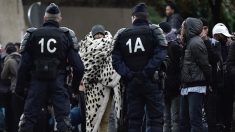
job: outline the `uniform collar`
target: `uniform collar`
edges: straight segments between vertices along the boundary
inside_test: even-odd
[[[149,25],[149,22],[147,20],[141,19],[137,19],[133,22],[133,26],[140,26],[145,25]]]
[[[47,21],[43,24],[43,27],[48,27],[46,26],[53,27],[59,27],[59,23],[55,21],[49,20]]]

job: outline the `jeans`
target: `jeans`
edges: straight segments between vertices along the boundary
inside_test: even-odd
[[[165,101],[164,118],[164,123],[163,132],[180,132],[179,129],[179,109],[180,97],[178,96],[169,101]]]
[[[73,132],[78,132],[78,125],[81,124],[82,121],[80,120],[82,120],[81,111],[79,107],[73,107],[70,112],[70,114],[71,124],[74,128]]]
[[[190,94],[189,92],[187,96],[181,96],[180,103],[180,132],[201,132],[203,131],[202,114],[203,100],[204,94],[191,92]]]
[[[205,100],[205,106],[206,118],[208,126],[208,132],[214,132],[218,131],[216,130],[217,118],[216,120],[217,114],[219,114],[216,110],[217,97],[217,93],[214,91],[212,92],[207,93]]]
[[[118,120],[116,114],[115,107],[115,103],[113,98],[112,103],[112,108],[109,118],[108,132],[117,132],[117,128],[118,126],[117,122]]]
[[[134,78],[132,81],[127,84],[127,97],[128,109],[127,113],[129,122],[128,128],[128,132],[141,132],[141,129],[144,115],[146,114],[146,127],[145,131],[148,132],[162,132],[163,130],[163,96],[161,88],[159,87],[157,83],[150,80],[145,80],[145,81]]]
[[[233,100],[235,83],[234,82],[234,78],[232,78],[232,76],[228,74],[225,74],[224,77],[224,85],[220,86],[218,89],[218,96],[217,113],[218,113],[217,116],[218,116],[217,119],[219,121],[217,121],[219,125],[223,126],[222,128],[224,129],[223,132],[231,132],[232,123],[233,111]]]
[[[4,114],[4,110],[1,106],[0,108],[0,131],[3,131],[5,128],[5,121],[4,118],[5,120]]]

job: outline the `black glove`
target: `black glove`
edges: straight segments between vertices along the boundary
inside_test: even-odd
[[[136,72],[133,74],[133,78],[138,78],[140,80],[146,80],[147,76],[146,78],[146,74],[145,76],[143,72]]]
[[[142,79],[135,77],[134,77],[131,82],[132,83],[139,86],[143,84],[144,81]]]

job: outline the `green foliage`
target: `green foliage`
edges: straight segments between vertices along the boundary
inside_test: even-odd
[[[214,20],[218,18],[219,21],[224,23],[229,26],[230,29],[235,31],[235,0],[172,0],[170,0],[175,2],[183,18],[186,18],[190,16],[193,17],[203,17],[208,19],[211,26],[211,27],[216,23],[212,20]],[[41,0],[43,4],[50,4],[48,3],[54,2],[60,5],[71,6],[81,6],[98,7],[102,7],[131,8],[136,4],[140,2],[144,2],[149,6],[148,10],[150,15],[150,20],[154,23],[158,23],[162,21],[164,17],[166,1],[167,2],[169,0]],[[212,10],[212,6],[210,2],[213,2],[211,1],[216,1],[216,3],[220,3],[222,1],[222,4],[220,4],[221,9],[220,13],[212,15],[213,14]],[[34,2],[41,1],[39,0],[22,0],[25,5],[28,5],[33,3]]]
[[[149,15],[149,19],[151,23],[156,24],[160,23],[163,19],[162,16],[160,16],[158,12],[153,8],[155,7],[149,6],[148,9]]]
[[[235,16],[235,7],[232,2],[233,1],[228,0],[224,0],[223,5],[222,3],[223,15],[225,21],[224,22],[227,26],[228,24],[229,29],[234,32],[235,32],[235,18],[234,20]]]

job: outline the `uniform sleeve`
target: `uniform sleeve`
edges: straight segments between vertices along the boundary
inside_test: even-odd
[[[31,69],[31,68],[33,65],[33,61],[31,56],[27,51],[26,49],[22,54],[22,58],[20,63],[19,66],[17,74],[17,78],[16,89],[15,91],[19,93],[23,92],[26,87],[28,87],[31,75],[30,73]]]
[[[133,74],[130,70],[126,65],[124,62],[122,54],[120,53],[119,46],[118,33],[117,33],[114,38],[113,43],[114,47],[112,53],[112,64],[114,68],[119,75],[125,79],[129,79],[132,78]]]
[[[36,30],[35,28],[29,28],[31,29],[27,29],[27,30],[26,34],[25,34],[20,46],[20,52],[22,56],[18,69],[17,76],[17,85],[18,83],[19,87],[23,87],[24,83],[30,80],[31,75],[30,74],[31,67],[33,66],[33,60],[31,55],[30,40],[32,36],[32,32]]]
[[[154,53],[152,57],[148,62],[148,64],[144,67],[144,71],[143,71],[146,76],[151,77],[154,75],[155,71],[159,70],[159,68],[162,63],[166,58],[167,54],[167,42],[163,33],[161,29],[159,28],[155,28],[154,30],[155,44],[154,49]]]
[[[17,73],[17,79],[15,91],[16,93],[21,94],[23,93],[25,88],[29,88],[28,87],[30,80],[31,76],[30,72],[32,67],[33,67],[33,60],[31,55],[30,54],[30,50],[31,50],[29,45],[30,43],[31,35],[34,30],[36,30],[35,28],[31,28],[30,30],[29,28],[24,36],[22,43],[21,41],[20,51],[22,56]]]
[[[68,60],[70,65],[73,69],[73,74],[72,87],[74,91],[75,89],[75,93],[78,89],[83,76],[84,72],[84,66],[80,56],[79,55],[76,51],[75,49],[71,48],[68,53]]]

